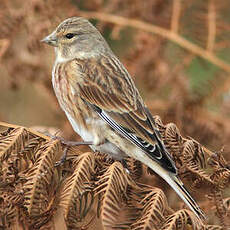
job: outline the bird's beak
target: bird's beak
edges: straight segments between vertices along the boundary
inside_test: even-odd
[[[55,31],[53,32],[49,35],[45,37],[45,38],[40,41],[43,42],[49,45],[57,47],[57,39]]]

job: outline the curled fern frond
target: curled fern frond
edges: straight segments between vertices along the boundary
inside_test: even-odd
[[[228,209],[225,204],[224,202],[223,195],[222,191],[216,188],[213,188],[211,192],[210,196],[213,200],[215,205],[216,210],[216,214],[220,221],[221,225],[222,226],[226,228],[230,226],[230,220],[228,214]]]
[[[115,162],[110,166],[109,166],[105,173],[99,177],[99,179],[96,183],[95,191],[95,195],[99,195],[100,203],[99,201],[100,205],[99,211],[104,229],[109,229],[113,228],[116,224],[116,218],[118,217],[120,209],[121,203],[125,202],[124,201],[123,197],[125,196],[128,184],[132,184],[126,172],[122,166],[120,162]]]
[[[157,229],[158,229],[162,222],[165,220],[164,213],[165,210],[168,206],[166,197],[162,190],[158,188],[150,188],[152,187],[148,188],[144,191],[142,191],[142,193],[146,193],[143,199],[139,202],[142,208],[141,209],[141,217],[132,225],[132,229],[136,230]]]
[[[230,177],[230,170],[226,168],[220,168],[220,169],[216,171],[211,175],[211,179],[212,179],[216,187],[217,185],[218,189],[222,190],[226,188],[228,185],[229,187]]]
[[[46,143],[42,145],[36,154],[35,161],[34,165],[29,170],[27,173],[26,182],[23,188],[25,195],[24,200],[25,198],[24,206],[26,207],[27,211],[30,216],[36,216],[47,210],[50,198],[48,193],[51,182],[52,177],[55,169],[54,167],[55,161],[61,150],[61,146],[59,141],[55,140]]]
[[[95,159],[94,154],[90,152],[85,152],[87,153],[80,154],[77,158],[73,163],[74,171],[72,175],[67,178],[61,191],[60,198],[60,205],[64,211],[64,216],[68,223],[72,226],[83,219],[86,215],[92,205],[93,200],[93,196],[91,192],[87,187],[89,187],[89,183],[94,172],[95,163]]]
[[[216,225],[205,225],[204,228],[204,230],[224,230],[224,228],[220,226]]]
[[[229,168],[228,162],[224,159],[223,154],[223,149],[219,150],[221,151],[215,153],[211,155],[208,161],[209,165],[213,167],[212,168],[215,170],[213,171],[218,171],[220,169],[225,168]]]
[[[210,176],[206,174],[206,172],[201,168],[201,164],[203,165],[199,159],[201,158],[197,157],[195,157],[201,155],[198,153],[199,154],[195,153],[201,149],[198,149],[193,140],[189,140],[185,142],[183,146],[183,153],[182,151],[183,162],[187,169],[199,178],[202,178],[203,181],[204,179],[207,183],[212,184],[212,181],[210,180]]]
[[[7,158],[10,154],[15,153],[17,153],[21,151],[24,145],[28,138],[28,133],[26,129],[22,127],[19,127],[12,130],[11,129],[7,135],[0,135],[0,161],[2,161]]]
[[[165,141],[167,146],[170,150],[170,152],[173,156],[178,158],[180,154],[183,143],[183,140],[181,135],[178,129],[175,124],[171,123],[170,123],[166,125],[165,136],[166,141]]]
[[[132,158],[127,158],[126,163],[127,161],[127,167],[133,180],[136,180],[140,178],[143,174],[143,166],[141,162]]]
[[[1,228],[6,229],[10,229],[9,227],[15,222],[18,215],[16,206],[13,203],[9,202],[9,198],[11,197],[12,193],[10,195],[8,192],[8,194],[1,191],[0,200],[1,207],[0,207],[1,225],[0,223]]]
[[[203,161],[198,160],[201,158],[197,157],[199,155],[198,152],[197,146],[195,144],[193,140],[188,140],[184,143],[183,148],[183,154],[182,152],[183,158],[185,163],[190,163],[188,162],[194,161],[195,165],[196,163],[198,167],[202,167],[200,166],[203,165]]]
[[[30,139],[26,142],[24,147],[19,153],[20,157],[24,159],[25,163],[31,162],[33,164],[35,161],[35,154],[33,153],[37,152],[38,148],[40,148],[40,144],[45,140],[38,136],[34,136],[30,135]]]
[[[167,218],[161,229],[162,230],[180,230],[187,229],[200,230],[202,226],[202,222],[190,211],[186,209],[183,209],[176,212]]]
[[[205,156],[205,152],[200,143],[198,142],[194,139],[190,137],[189,136],[189,140],[192,140],[193,142],[194,147],[195,149],[194,160],[196,160],[202,169],[203,168],[207,167],[207,161]]]

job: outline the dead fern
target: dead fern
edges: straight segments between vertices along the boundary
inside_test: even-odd
[[[81,222],[86,215],[88,211],[91,207],[93,202],[93,196],[89,183],[90,183],[95,166],[95,158],[92,152],[88,152],[80,155],[77,159],[73,161],[73,170],[74,170],[73,174],[66,178],[62,189],[60,193],[60,198],[59,196],[60,201],[59,205],[61,206],[64,212],[64,217],[68,223],[69,227],[77,226],[78,222]]]
[[[212,182],[210,178],[203,169],[205,164],[204,154],[202,150],[202,148],[197,149],[197,143],[193,140],[189,140],[184,143],[183,147],[182,157],[183,155],[183,162],[188,171],[196,175],[196,176],[204,181],[204,180],[208,183],[212,184]],[[202,156],[201,158],[198,156]]]
[[[95,192],[95,196],[99,195],[99,204],[100,206],[98,211],[101,218],[102,223],[104,227],[104,229],[109,229],[116,226],[116,217],[118,217],[120,211],[120,205],[124,202],[124,198],[123,198],[126,194],[127,188],[130,183],[131,185],[131,182],[127,174],[122,166],[119,162],[115,162],[110,166],[109,166],[105,173],[101,175],[96,183]]]
[[[166,146],[171,149],[171,155],[172,153],[173,157],[178,159],[179,161],[180,156],[178,156],[178,153],[180,153],[183,146],[183,142],[184,142],[180,133],[178,129],[175,124],[171,123],[169,123],[164,131],[165,140],[168,140],[164,142],[166,142]],[[158,120],[159,122],[159,117]]]
[[[202,223],[191,211],[184,209],[183,209],[176,212],[172,215],[168,217],[166,221],[163,225],[161,229],[162,230],[179,230],[188,229],[190,228],[194,230],[200,230],[202,227]]]
[[[141,190],[143,191],[138,191],[141,193],[143,197],[139,202],[142,212],[141,210],[140,218],[132,225],[131,229],[136,230],[158,229],[162,224],[162,222],[165,221],[164,213],[165,215],[165,209],[168,209],[168,206],[166,197],[162,190],[158,188],[153,188],[149,187],[145,189]]]
[[[221,226],[215,225],[206,225],[204,229],[205,230],[224,230]]]
[[[16,129],[10,129],[7,131],[1,134],[0,139],[0,157],[1,161],[3,161],[7,159],[12,152],[18,152],[22,149],[23,149],[25,143],[28,137],[28,133],[26,131],[23,127],[20,127]]]
[[[19,230],[27,226],[31,229],[60,229],[60,225],[56,224],[60,222],[63,229],[89,229],[97,223],[104,229],[160,229],[164,230],[169,229],[203,229],[214,230],[227,229],[229,225],[229,198],[224,198],[223,193],[229,184],[228,162],[224,159],[223,154],[212,153],[194,140],[182,137],[174,124],[163,125],[159,117],[155,121],[169,149],[173,149],[176,162],[189,176],[184,177],[188,180],[195,177],[194,184],[208,187],[207,193],[214,206],[212,213],[219,219],[221,225],[204,225],[191,211],[184,209],[175,212],[168,204],[164,191],[156,187],[137,183],[137,180],[149,180],[144,167],[129,159],[127,163],[129,174],[119,162],[115,162],[103,154],[87,152],[83,152],[75,148],[69,148],[67,161],[62,165],[55,167],[55,163],[59,160],[62,153],[62,147],[60,142],[33,131],[29,129],[3,123],[6,128],[1,134],[1,140],[0,144],[2,152],[0,178],[0,211],[1,219],[0,226],[5,229],[13,229],[17,226]],[[212,167],[208,171],[202,172],[208,167]],[[208,215],[212,210],[206,210]],[[208,157],[208,164],[205,163]]]
[[[57,159],[60,154],[61,149],[60,142],[56,140],[45,143],[40,148],[35,154],[35,160],[34,164],[26,173],[25,183],[23,187],[24,195],[25,193],[24,200],[25,200],[24,205],[27,211],[30,216],[37,216],[41,214],[46,211],[48,206],[51,199],[49,192],[53,192],[49,187],[51,183],[52,177],[54,173],[55,168],[54,166]]]

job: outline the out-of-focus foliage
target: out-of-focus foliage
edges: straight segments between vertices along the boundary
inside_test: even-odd
[[[183,135],[192,137],[215,152],[221,152],[226,160],[230,160],[230,80],[229,76],[230,70],[230,1],[226,0],[173,0],[169,1],[161,0],[61,0],[1,0],[0,9],[0,111],[0,120],[27,126],[36,126],[37,130],[55,134],[60,129],[65,139],[78,139],[60,108],[54,95],[51,83],[51,72],[54,59],[53,49],[40,43],[41,39],[54,29],[56,25],[64,19],[71,16],[83,16],[92,18],[92,22],[97,26],[133,77],[140,91],[153,115],[160,115],[164,122],[172,122],[177,125]],[[216,217],[210,218],[210,224],[226,223],[225,213],[228,202],[223,203],[224,199],[229,197],[229,188],[225,193],[219,192],[213,193],[209,198],[217,204],[220,222]],[[205,182],[209,182],[204,172],[199,172],[205,177],[201,180],[195,178],[192,186],[194,190]],[[227,161],[216,168],[216,174],[211,180],[219,181],[218,172],[222,176],[225,172],[219,172],[218,167],[229,167]],[[182,211],[169,218],[168,223],[172,220],[176,221],[178,216],[187,216],[187,212]],[[179,200],[173,202],[174,192],[170,192],[171,207],[178,207]],[[144,177],[143,181],[152,185],[158,185],[148,177]],[[208,209],[212,208],[211,202],[206,200],[201,204]],[[22,130],[18,130],[17,138],[26,134]],[[21,148],[19,143],[10,141],[14,144],[12,148]],[[31,143],[37,153],[36,147],[39,143],[39,138],[36,143]],[[32,203],[26,203],[28,210],[32,210]],[[175,149],[172,153],[176,158],[179,149]],[[73,168],[82,163],[77,161],[73,163]],[[43,153],[51,152],[44,146]],[[43,179],[48,180],[53,171]],[[139,165],[133,165],[133,170],[138,169]],[[51,191],[47,191],[46,195],[52,196]],[[190,170],[197,166],[190,164]],[[186,148],[192,148],[189,143]],[[206,229],[221,229],[211,227]],[[162,189],[167,186],[161,184]],[[140,172],[137,170],[137,179]]]

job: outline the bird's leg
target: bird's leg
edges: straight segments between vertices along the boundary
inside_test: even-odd
[[[81,142],[75,141],[67,141],[63,138],[58,136],[48,134],[46,134],[50,137],[55,140],[59,140],[64,146],[63,154],[60,160],[55,163],[55,166],[58,166],[64,163],[66,159],[67,155],[67,153],[70,147],[84,145],[93,145],[93,142],[89,141],[79,141]]]
[[[81,141],[83,142],[79,141],[81,142],[73,141],[67,141],[63,138],[62,137],[49,134],[45,134],[54,140],[58,140],[64,145],[69,147],[83,145],[93,145],[93,142],[87,141]]]
[[[93,145],[93,142],[91,141],[81,141],[83,142],[71,141],[61,140],[61,143],[64,145],[69,147],[83,145]]]
[[[56,167],[64,163],[66,159],[68,150],[70,148],[67,146],[66,145],[63,151],[63,154],[60,160],[55,163],[55,167]]]
[[[69,141],[61,140],[61,141],[64,146],[63,154],[60,160],[55,163],[55,166],[58,166],[64,163],[66,159],[67,155],[67,153],[70,147],[74,146],[85,145],[91,145],[94,143],[89,141],[87,142],[81,142]]]

